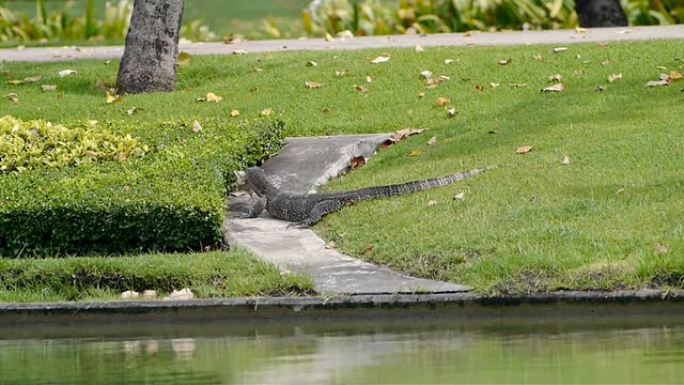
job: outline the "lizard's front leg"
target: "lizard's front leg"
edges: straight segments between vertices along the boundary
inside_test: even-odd
[[[252,205],[250,206],[249,213],[242,214],[242,218],[255,218],[259,216],[266,206],[267,199],[256,194],[250,194],[251,201]]]

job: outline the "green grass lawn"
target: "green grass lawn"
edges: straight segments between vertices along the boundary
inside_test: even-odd
[[[394,131],[408,127],[427,127],[429,132],[381,152],[367,166],[329,185],[332,191],[442,176],[474,167],[497,165],[495,170],[454,186],[409,196],[354,205],[327,218],[314,229],[349,254],[419,276],[451,280],[471,285],[483,293],[502,293],[572,289],[609,289],[658,285],[684,288],[684,181],[682,177],[684,126],[682,111],[684,80],[665,87],[646,89],[645,84],[663,72],[684,71],[684,41],[663,42],[573,45],[565,52],[554,54],[550,46],[435,48],[418,54],[413,50],[369,50],[350,52],[309,52],[218,57],[197,57],[180,69],[177,93],[127,96],[122,104],[108,105],[94,84],[99,80],[114,81],[116,65],[93,61],[50,64],[5,64],[0,71],[15,79],[44,74],[43,83],[58,84],[59,94],[42,93],[37,85],[0,85],[0,95],[17,92],[20,102],[0,101],[3,111],[21,118],[123,120],[130,124],[172,119],[229,119],[230,110],[238,109],[243,117],[254,117],[268,107],[286,122],[286,135],[320,135]],[[539,93],[554,74],[561,74],[566,90],[558,94]],[[419,75],[424,69],[451,79],[430,90]],[[459,115],[448,120],[445,109],[435,106],[437,97],[448,97]],[[220,104],[197,103],[194,99],[211,91],[225,98]],[[386,51],[392,55],[388,64],[371,65],[370,60]],[[70,67],[79,70],[77,77],[57,78],[56,72]],[[518,146],[534,146],[532,152],[523,156],[515,153]],[[306,89],[305,81],[321,82],[322,88]],[[609,84],[609,75],[623,73],[623,79]],[[144,109],[130,117],[126,113],[132,106]],[[464,201],[452,200],[460,192],[466,193]],[[368,88],[367,94],[354,89],[355,84]],[[426,145],[431,136],[438,138],[435,146]],[[572,161],[569,166],[560,164],[565,155]],[[510,64],[500,65],[497,61],[511,58]],[[308,60],[316,61],[318,66],[306,67]],[[335,71],[346,71],[345,76],[336,76]],[[458,60],[447,66],[445,59]]]
[[[229,252],[215,252],[199,254],[155,254],[106,258],[102,257],[85,257],[62,259],[34,259],[0,260],[0,302],[41,302],[114,300],[120,298],[122,292],[131,290],[141,293],[146,290],[156,290],[160,299],[173,291],[189,287],[198,298],[286,295],[299,295],[311,292],[312,282],[307,278],[291,275],[281,275],[276,268],[269,264],[257,261],[252,255],[240,249]]]

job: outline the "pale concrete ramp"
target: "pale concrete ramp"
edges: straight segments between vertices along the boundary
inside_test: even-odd
[[[262,259],[276,265],[283,270],[306,274],[313,278],[315,290],[320,293],[343,294],[426,293],[445,293],[471,291],[468,287],[452,283],[408,277],[340,253],[333,249],[326,248],[325,242],[311,230],[293,227],[291,223],[271,218],[265,212],[258,218],[239,218],[249,205],[249,198],[231,198],[231,209],[223,227],[225,241],[232,247],[236,246],[248,249]],[[351,159],[359,156],[370,157],[381,143],[388,139],[389,134],[380,135],[301,138],[288,139],[279,155],[266,162],[263,168],[271,181],[285,191],[304,194],[312,190],[315,186],[323,184],[347,168]]]

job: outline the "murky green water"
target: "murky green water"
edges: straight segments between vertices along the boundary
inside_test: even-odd
[[[122,338],[122,330],[107,337],[71,339],[58,338],[44,339],[0,340],[0,384],[235,384],[404,384],[495,383],[684,383],[684,319],[681,324],[651,322],[647,325],[616,327],[609,324],[598,325],[546,323],[508,325],[505,321],[484,326],[477,323],[440,325],[413,321],[410,327],[369,324],[359,327],[314,325],[273,328],[210,326],[176,327],[155,332],[142,332],[131,327],[130,335],[149,335],[135,338]],[[97,334],[97,329],[87,334]]]

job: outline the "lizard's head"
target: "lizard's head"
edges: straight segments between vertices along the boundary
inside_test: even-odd
[[[275,189],[268,180],[262,168],[256,167],[252,167],[246,170],[246,182],[255,193],[261,196],[265,196],[274,191]]]

